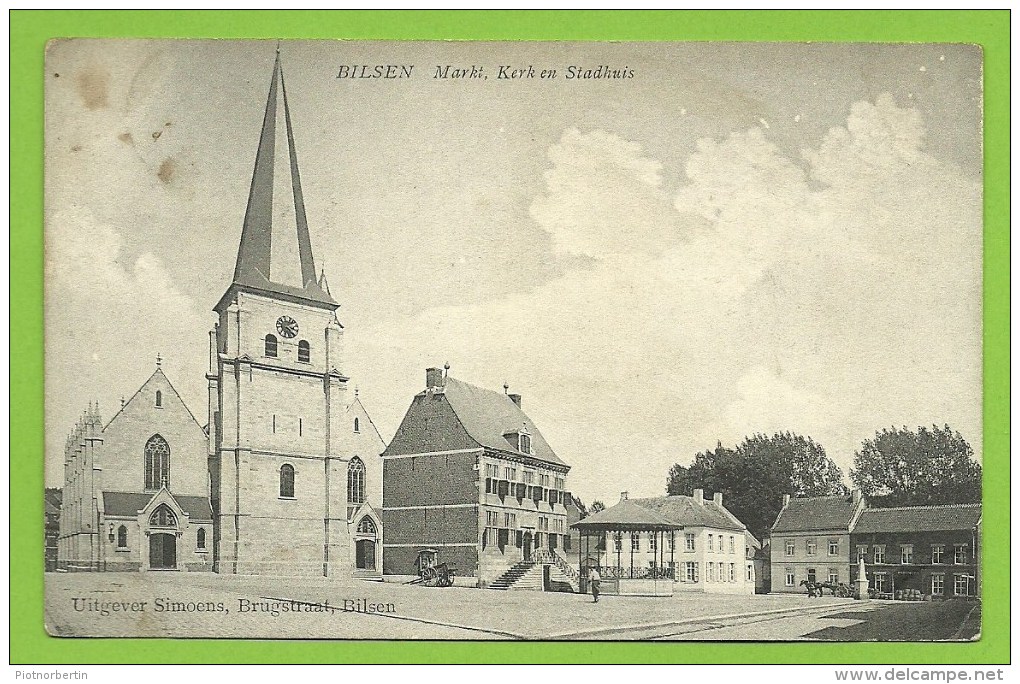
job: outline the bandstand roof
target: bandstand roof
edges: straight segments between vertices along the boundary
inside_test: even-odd
[[[580,520],[570,526],[582,531],[587,530],[665,530],[682,529],[682,526],[673,522],[659,513],[639,505],[629,500],[623,500],[618,504]]]

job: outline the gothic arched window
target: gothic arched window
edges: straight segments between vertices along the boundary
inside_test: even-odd
[[[364,516],[360,521],[357,528],[357,533],[360,534],[375,536],[376,534],[376,527],[373,521],[368,516]]]
[[[158,489],[164,486],[170,487],[170,447],[164,438],[157,434],[151,437],[147,442],[144,449],[145,477],[145,489],[150,490]]]
[[[294,467],[290,464],[283,464],[280,469],[280,483],[279,496],[283,498],[294,498],[295,486],[295,474]]]
[[[360,504],[365,502],[365,488],[366,472],[365,465],[359,457],[355,456],[349,463],[348,474],[348,504]]]
[[[355,416],[354,421],[354,426],[353,428],[355,433],[359,432],[360,425],[359,424],[359,418]]]
[[[127,530],[126,526],[122,525],[118,527],[117,538],[117,547],[122,549],[128,547],[127,538]]]
[[[155,394],[155,406],[158,407],[162,407],[162,394],[160,390],[157,390]]]
[[[197,548],[203,551],[206,547],[206,532],[204,528],[199,528],[197,532]]]
[[[297,356],[299,362],[310,362],[310,344],[306,341],[303,340],[298,343],[298,358]]]
[[[267,334],[265,338],[265,356],[270,357],[278,357],[278,342],[277,337],[271,334]]]
[[[166,527],[176,527],[177,523],[176,517],[171,509],[165,504],[160,504],[153,512],[150,516],[149,521],[149,526]]]

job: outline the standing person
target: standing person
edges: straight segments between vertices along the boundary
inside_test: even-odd
[[[589,580],[591,587],[591,591],[595,602],[597,603],[599,599],[601,577],[597,569],[597,568],[592,567],[589,572]]]

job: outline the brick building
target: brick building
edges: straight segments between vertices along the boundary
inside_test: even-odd
[[[174,570],[207,571],[212,569],[213,520],[210,506],[205,448],[206,434],[162,371],[158,358],[156,370],[104,427],[98,407],[90,404],[67,440],[64,452],[64,479],[57,545],[57,569],[72,571],[105,570]]]
[[[938,597],[973,596],[979,594],[981,504],[960,504],[954,505],[864,509],[851,532],[852,563],[851,576],[856,580],[858,559],[864,557],[869,586],[876,593],[893,597],[905,590]]]
[[[794,498],[784,495],[782,508],[770,531],[771,593],[804,593],[802,582],[822,583],[826,582],[850,584],[850,531],[866,505],[859,490],[855,490],[849,495]]]
[[[567,504],[570,500],[566,479],[569,468],[555,453],[523,409],[521,396],[482,389],[447,376],[440,368],[426,370],[426,388],[415,396],[391,443],[383,454],[384,573],[390,575],[416,575],[424,564],[446,563],[455,568],[459,577],[471,577],[476,586],[490,586],[520,565],[545,560],[547,565],[562,565],[568,543]],[[514,571],[522,576],[531,568],[523,565]]]

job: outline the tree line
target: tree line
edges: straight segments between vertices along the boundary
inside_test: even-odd
[[[779,514],[784,493],[795,497],[849,494],[840,469],[827,455],[823,447],[812,439],[790,432],[781,432],[770,436],[755,434],[731,449],[718,442],[715,449],[697,453],[689,466],[674,464],[668,473],[666,487],[668,495],[691,495],[696,487],[712,493],[722,492],[725,506],[760,540],[764,537]],[[973,450],[963,437],[947,426],[920,427],[915,431],[905,427],[885,429],[865,441],[855,453],[850,479],[873,506],[909,506],[980,502],[982,469],[974,459]]]

